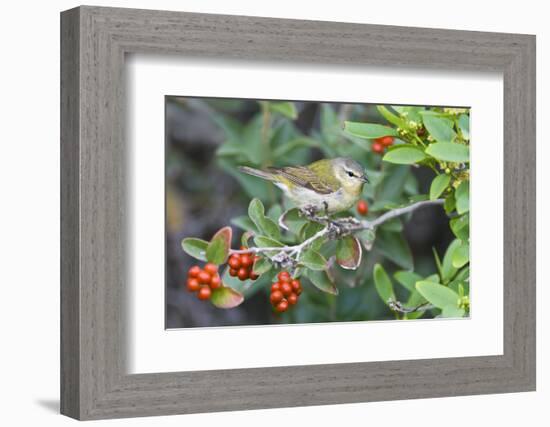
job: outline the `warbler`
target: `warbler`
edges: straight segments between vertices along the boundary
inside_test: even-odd
[[[369,182],[362,166],[353,159],[341,157],[332,159],[323,159],[304,166],[290,166],[279,168],[270,167],[265,170],[260,170],[245,166],[238,168],[243,172],[272,182],[284,192],[295,204],[299,208],[303,210],[311,210],[328,214],[334,214],[351,208],[360,198],[364,184]]]

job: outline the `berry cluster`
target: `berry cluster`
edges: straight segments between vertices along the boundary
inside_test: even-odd
[[[371,148],[373,152],[379,154],[383,154],[386,148],[394,144],[394,138],[391,136],[384,136],[379,138],[374,139],[374,141]]]
[[[260,256],[255,256],[250,253],[244,253],[240,254],[232,254],[228,260],[228,264],[230,269],[229,274],[234,277],[238,277],[242,282],[248,279],[255,280],[259,277],[258,275],[253,273],[253,268],[254,262],[258,260]],[[241,247],[240,250],[246,250],[246,247]]]
[[[365,200],[361,199],[362,200],[359,200],[356,207],[357,209],[357,211],[360,215],[365,216],[368,214],[368,204]]]
[[[211,298],[212,291],[220,287],[222,282],[218,272],[218,266],[212,263],[207,263],[202,270],[198,265],[196,265],[190,268],[188,272],[187,285],[187,290],[190,292],[197,292],[197,298],[201,300],[206,300]]]
[[[270,301],[275,311],[281,313],[287,311],[290,305],[295,305],[298,301],[299,296],[302,291],[301,282],[297,279],[292,279],[289,273],[285,271],[283,271],[278,274],[278,282],[272,284],[271,290]]]

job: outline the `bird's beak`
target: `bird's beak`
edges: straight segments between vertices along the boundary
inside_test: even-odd
[[[361,180],[365,183],[370,183],[370,182],[367,177],[365,173],[361,178]]]

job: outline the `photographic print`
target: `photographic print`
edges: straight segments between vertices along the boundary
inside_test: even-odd
[[[356,104],[278,100],[227,99],[167,96],[165,105],[166,157],[166,225],[166,329],[179,328],[364,321],[466,318],[470,315],[469,247],[470,109],[462,106],[443,106]]]

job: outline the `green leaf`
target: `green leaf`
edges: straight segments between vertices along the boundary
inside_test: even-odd
[[[279,239],[281,238],[281,234],[280,230],[278,226],[272,219],[268,217],[264,217],[261,221],[261,228],[262,232],[270,237],[275,239]]]
[[[468,140],[470,139],[469,122],[470,124],[469,116],[465,114],[461,114],[458,119],[458,126],[464,138],[464,139]]]
[[[257,198],[255,198],[250,201],[248,209],[248,214],[250,218],[254,223],[259,230],[261,230],[260,224],[262,219],[265,217],[265,209],[263,203]]]
[[[183,250],[189,255],[193,257],[202,261],[206,261],[206,253],[208,242],[201,239],[195,238],[184,238],[181,243]]]
[[[457,213],[462,214],[469,211],[469,181],[462,181],[458,187],[455,192],[456,205]]]
[[[231,244],[232,236],[232,231],[231,227],[224,227],[216,233],[208,244],[206,251],[206,259],[210,262],[219,265],[225,263],[228,257]]]
[[[297,118],[298,114],[295,106],[293,102],[269,102],[268,104],[271,111],[278,113],[288,118],[293,120]]]
[[[435,247],[432,247],[432,252],[434,256],[434,259],[439,276],[443,277],[442,268],[442,264],[439,256]]]
[[[457,238],[464,241],[469,241],[469,215],[466,214],[459,217],[451,219],[449,223],[451,229]]]
[[[394,278],[402,285],[411,292],[415,290],[415,283],[422,280],[422,276],[410,271],[399,271],[394,274]]]
[[[247,247],[249,246],[249,240],[254,237],[255,234],[256,236],[256,233],[252,231],[245,231],[241,236],[241,245]]]
[[[445,199],[444,205],[444,209],[447,214],[449,214],[456,209],[456,202],[454,192],[453,190]]]
[[[391,105],[392,109],[399,113],[400,116],[408,118],[406,120],[414,121],[418,123],[422,122],[421,112],[425,111],[425,107],[411,106],[397,106]]]
[[[277,225],[274,221],[269,218],[265,216],[265,209],[262,203],[259,199],[255,198],[249,203],[248,213],[250,218],[260,232],[274,239],[280,239],[280,231]]]
[[[413,259],[412,254],[407,242],[401,233],[397,233],[389,232],[380,228],[377,233],[375,248],[391,261],[404,269],[409,270],[413,270]]]
[[[344,123],[344,131],[349,134],[358,137],[368,139],[374,139],[379,138],[385,136],[398,136],[397,131],[393,128],[386,126],[378,124],[365,123],[346,121]]]
[[[388,305],[389,301],[396,301],[395,295],[391,281],[382,265],[377,263],[374,267],[373,275],[374,275],[375,286],[378,293],[383,302]]]
[[[326,269],[328,264],[327,260],[319,252],[310,249],[303,252],[300,257],[299,261],[302,265],[311,270],[321,271]]]
[[[269,208],[267,212],[266,217],[271,219],[272,221],[277,222],[280,217],[283,213],[281,204],[275,203]]]
[[[298,208],[294,208],[284,212],[279,219],[279,223],[281,223],[292,233],[299,236],[300,231],[303,227],[308,221],[301,216]]]
[[[469,244],[464,242],[460,242],[462,243],[456,247],[452,255],[452,266],[456,268],[462,268],[465,264],[469,262]]]
[[[270,270],[272,266],[270,262],[267,258],[263,257],[261,257],[253,263],[253,273],[258,274],[256,275],[261,275],[265,273]]]
[[[307,270],[304,274],[310,281],[315,287],[324,292],[329,293],[334,295],[338,295],[338,290],[326,271],[319,271]]]
[[[456,248],[461,245],[461,240],[455,239],[448,247],[444,256],[441,269],[442,279],[444,283],[448,282],[455,274],[457,270],[452,263],[453,254]]]
[[[444,174],[440,174],[434,178],[431,184],[430,189],[430,200],[436,200],[443,192],[447,188],[449,184],[451,179],[450,175]]]
[[[255,225],[252,221],[248,216],[242,215],[244,216],[239,216],[231,219],[231,224],[235,225],[235,226],[240,228],[245,231],[251,231],[257,233],[258,231],[257,227]]]
[[[467,145],[455,143],[447,142],[439,142],[431,144],[426,148],[425,152],[431,156],[437,159],[442,161],[446,161],[462,163],[469,162],[469,148]]]
[[[370,229],[366,229],[359,232],[354,235],[360,240],[360,241],[365,249],[365,250],[369,251],[371,250],[375,240],[376,236],[375,231]]]
[[[261,248],[270,247],[284,247],[283,243],[280,242],[276,240],[265,236],[260,235],[254,237],[254,241],[256,245],[257,246]]]
[[[414,286],[405,305],[406,307],[411,308],[415,308],[423,304],[427,303],[427,300],[418,292]],[[425,310],[415,311],[417,312],[406,313],[406,319],[417,319],[421,317],[425,314]]]
[[[229,287],[223,286],[212,291],[211,299],[210,300],[213,305],[219,308],[227,309],[236,307],[241,304],[244,300],[244,296],[239,292]]]
[[[378,108],[377,109],[384,118],[389,122],[402,129],[409,129],[408,122],[389,111],[385,106],[380,105],[376,107]]]
[[[423,160],[427,157],[422,150],[412,145],[404,144],[395,146],[395,148],[391,149],[384,155],[383,160],[390,163],[399,164],[413,164]]]
[[[312,237],[324,227],[323,225],[315,222],[310,221],[305,224],[302,228],[300,232],[300,234],[302,238],[303,241]]]
[[[441,309],[448,306],[458,307],[459,295],[455,292],[447,287],[442,285],[427,281],[421,281],[416,284],[416,288],[421,295],[428,301],[435,306]]]
[[[439,274],[434,274],[430,275],[425,278],[424,277],[424,281],[427,281],[436,283],[440,283],[440,279]]]
[[[464,317],[465,311],[464,309],[451,304],[442,308],[441,316],[439,317],[446,318],[460,318]]]
[[[430,134],[437,142],[444,143],[450,143],[456,138],[456,134],[452,128],[453,122],[445,118],[435,116],[427,111],[423,112],[422,114],[424,125]]]
[[[362,254],[362,249],[358,239],[352,236],[346,236],[346,237],[339,239],[337,243],[336,254],[336,258],[337,262],[342,268],[350,270],[354,270],[358,268],[361,262]]]
[[[470,267],[465,267],[459,271],[455,277],[455,280],[460,281],[464,281],[469,280],[470,273],[469,268]]]

